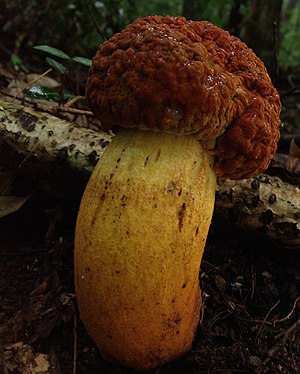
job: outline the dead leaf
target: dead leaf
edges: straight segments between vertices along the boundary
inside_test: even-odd
[[[300,158],[296,157],[292,157],[286,154],[277,153],[271,162],[270,166],[268,170],[271,175],[275,175],[281,178],[282,180],[287,182],[296,186],[300,186]]]
[[[286,162],[286,168],[290,174],[297,176],[298,175],[299,177],[300,173],[300,154],[299,157],[289,157]]]
[[[25,196],[0,196],[0,218],[2,218],[10,214],[15,212],[21,208],[29,198],[32,194]]]
[[[0,341],[4,341],[7,343],[13,343],[21,340],[31,345],[39,343],[49,338],[49,337],[55,329],[59,328],[72,318],[73,318],[73,295],[64,293],[58,294],[51,290],[47,289],[52,285],[48,285],[49,287],[45,287],[45,294],[41,292],[44,286],[39,290],[38,295],[31,293],[30,303],[22,309],[18,310],[11,319],[0,325]],[[29,330],[30,332],[28,337]]]
[[[37,84],[40,86],[46,87],[49,88],[56,88],[60,87],[60,83],[56,80],[50,77],[46,76],[41,76],[40,74],[36,74],[33,73],[29,74],[28,74],[26,78],[28,84],[29,83],[35,80],[35,84]]]
[[[289,156],[296,158],[299,158],[300,160],[300,148],[296,143],[296,141],[294,137],[291,141],[290,146],[289,152]]]
[[[18,343],[8,344],[3,347],[3,361],[4,369],[7,373],[34,374],[52,374],[53,372],[50,364],[48,355],[43,353],[35,352],[32,347],[22,342],[16,342]]]

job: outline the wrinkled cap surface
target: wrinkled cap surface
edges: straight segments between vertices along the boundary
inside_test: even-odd
[[[209,152],[215,155],[215,171],[219,177],[237,179],[246,178],[257,174],[266,169],[275,152],[279,134],[281,105],[279,96],[272,84],[264,65],[254,52],[236,37],[206,21],[188,21],[183,17],[169,17],[151,16],[137,20],[102,44],[94,57],[87,84],[87,96],[95,116],[101,120],[103,129],[107,130],[117,125],[124,127],[137,127],[141,129],[162,131],[184,135],[193,134]]]

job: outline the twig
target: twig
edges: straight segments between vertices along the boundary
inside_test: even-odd
[[[61,112],[65,112],[75,114],[82,114],[88,116],[93,116],[93,113],[90,111],[83,110],[74,108],[71,108],[63,106],[59,106],[58,109]]]
[[[37,77],[28,83],[23,87],[22,88],[19,92],[17,92],[13,98],[13,103],[15,99],[30,86],[34,84],[34,83],[40,79],[45,76],[52,71],[52,68],[49,69],[42,74]]]
[[[94,25],[98,33],[104,42],[107,38],[104,32],[100,27],[99,24],[96,19],[93,12],[91,10],[89,5],[88,0],[85,0],[85,4],[90,18]]]
[[[277,335],[276,338],[283,336],[283,339],[274,346],[268,351],[268,355],[269,357],[265,360],[263,364],[265,365],[271,360],[269,359],[275,356],[275,355],[279,350],[281,345],[284,345],[289,335],[300,327],[300,317],[289,329]]]
[[[30,100],[28,100],[24,98],[19,98],[18,95],[29,85],[26,85],[19,93],[14,96],[6,92],[0,90],[0,94],[9,97],[13,99],[12,102],[16,100],[27,103],[28,104],[37,109],[42,111],[53,115],[58,114],[63,112],[77,114],[82,114],[88,116],[93,116],[93,113],[90,111],[82,110],[74,108],[69,108],[73,99],[69,102],[62,106],[55,104],[55,106],[51,105],[42,105],[41,103]],[[39,76],[39,77],[35,79],[41,79],[41,76]],[[31,84],[34,82],[32,80]],[[78,98],[82,98],[81,96]],[[74,98],[75,99],[78,97]]]
[[[242,321],[249,322],[249,323],[262,324],[270,326],[273,326],[273,323],[268,321],[255,319],[248,319],[237,316],[234,316],[237,318]]]
[[[277,339],[281,337],[282,335],[284,338],[284,344],[286,341],[288,336],[292,333],[299,328],[300,328],[300,318],[298,318],[298,320],[294,323],[286,330],[281,332],[282,333],[277,334],[275,338]]]
[[[266,323],[268,318],[271,313],[277,306],[280,302],[280,300],[278,300],[271,308],[266,315],[263,321],[255,338],[255,342],[257,342],[259,336],[263,327]]]
[[[77,330],[78,326],[77,321],[77,315],[75,306],[73,300],[72,308],[73,306],[74,319],[74,336],[73,353],[73,367],[72,374],[76,374],[77,370]]]
[[[22,103],[27,103],[32,105],[33,103],[32,101],[25,98],[20,98],[15,95],[10,94],[7,92],[0,90],[0,94],[7,97],[12,98],[14,100],[18,100]]]
[[[205,260],[202,260],[202,264],[204,264],[215,269],[218,269],[220,267],[213,265],[215,264],[212,264],[209,262]]]
[[[279,73],[278,54],[278,26],[276,21],[274,21],[273,24],[273,28],[274,46],[274,57],[275,75],[275,80],[274,84],[276,88],[278,88],[279,80]]]
[[[86,99],[86,97],[84,96],[76,96],[70,100],[61,107],[66,108],[68,108],[75,104],[77,101]]]
[[[298,302],[299,300],[300,302],[300,295],[294,302],[292,309],[288,314],[287,316],[281,319],[276,319],[278,320],[273,321],[273,324],[275,324],[283,322],[287,320],[291,317],[295,310],[296,306]]]
[[[252,263],[251,270],[251,280],[252,284],[251,291],[250,300],[252,300],[255,292],[256,282],[256,278],[253,264]]]

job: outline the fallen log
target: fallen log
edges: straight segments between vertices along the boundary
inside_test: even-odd
[[[81,193],[95,165],[107,147],[113,136],[102,131],[96,131],[82,127],[47,113],[37,111],[31,108],[7,102],[0,101],[0,151],[1,163],[7,165],[14,159],[18,159],[18,165],[22,164],[22,170],[34,174],[50,183],[58,185],[69,195],[74,192]],[[275,176],[263,174],[257,177],[238,181],[220,181],[217,188],[215,215],[218,220],[240,229],[259,233],[286,248],[295,248],[300,249],[300,189],[296,186],[286,182]]]
[[[283,181],[279,177],[263,174],[258,177],[236,181],[226,180],[218,184],[216,195],[215,218],[220,222],[225,222],[227,225],[259,234],[259,236],[265,236],[282,246],[286,248],[296,248],[300,249],[300,189],[295,186]]]
[[[80,127],[76,124],[45,112],[35,110],[28,106],[24,106],[9,102],[0,101],[0,164],[10,170],[16,170],[20,175],[25,174],[42,181],[46,189],[56,193],[71,196],[81,194],[94,167],[113,137],[102,131],[97,132],[86,128]]]

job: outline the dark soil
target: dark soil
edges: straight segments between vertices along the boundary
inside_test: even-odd
[[[300,253],[276,247],[274,244],[235,232],[222,232],[221,226],[214,223],[211,228],[200,274],[201,286],[205,299],[204,322],[199,329],[191,351],[181,359],[154,370],[152,374],[251,373],[282,373],[291,374],[300,373]],[[20,210],[0,220],[0,307],[0,340],[2,344],[2,369],[1,374],[24,373],[19,365],[11,372],[4,359],[6,350],[10,349],[8,343],[22,342],[30,345],[35,351],[47,353],[54,373],[102,374],[130,374],[132,370],[113,365],[103,360],[81,324],[77,311],[73,283],[73,241],[76,216],[79,201],[53,197],[37,191]],[[72,368],[76,360],[76,370]]]

